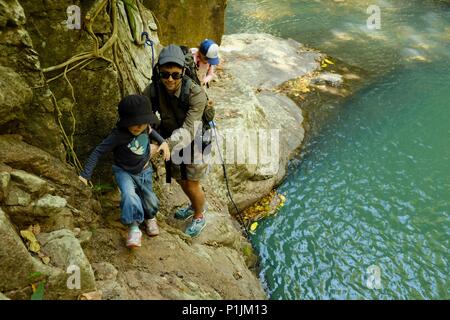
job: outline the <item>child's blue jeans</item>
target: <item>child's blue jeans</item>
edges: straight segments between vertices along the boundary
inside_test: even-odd
[[[125,225],[129,225],[134,222],[141,223],[146,219],[154,218],[159,208],[159,201],[152,189],[152,166],[150,165],[138,174],[132,174],[115,165],[112,166],[115,178],[121,192],[121,200],[120,204],[121,212],[121,220]]]

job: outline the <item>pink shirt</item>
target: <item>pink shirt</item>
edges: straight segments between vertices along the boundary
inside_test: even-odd
[[[197,74],[202,84],[206,84],[210,82],[215,76],[214,71],[215,67],[214,66],[209,64],[210,63],[203,63],[200,58],[200,53],[198,49],[199,48],[191,48],[190,50],[193,56],[194,60],[198,67]]]

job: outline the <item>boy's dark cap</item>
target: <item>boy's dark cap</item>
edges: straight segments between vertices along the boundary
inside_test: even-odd
[[[118,106],[119,120],[116,125],[119,127],[130,127],[130,126],[148,123],[152,126],[154,126],[159,123],[159,119],[156,116],[152,111],[151,101],[147,96],[134,94],[125,97],[120,101]]]

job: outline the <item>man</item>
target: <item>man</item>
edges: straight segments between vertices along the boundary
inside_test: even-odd
[[[185,232],[192,237],[197,237],[206,225],[205,214],[205,196],[199,180],[204,177],[207,167],[205,163],[194,164],[194,153],[191,144],[195,135],[193,126],[202,123],[203,114],[207,105],[207,98],[203,89],[193,81],[184,75],[185,63],[185,57],[180,47],[175,45],[170,45],[162,49],[158,59],[158,64],[154,71],[153,82],[145,89],[144,94],[150,97],[153,105],[161,118],[161,123],[159,127],[159,131],[169,144],[172,156],[172,162],[169,169],[174,177],[192,203],[187,207],[179,209],[175,214],[175,218],[184,220],[193,217]],[[180,136],[185,137],[188,132],[188,139],[187,148],[183,148],[184,156],[181,165],[175,159],[180,151],[176,149],[180,142]],[[191,156],[189,156],[189,147]]]

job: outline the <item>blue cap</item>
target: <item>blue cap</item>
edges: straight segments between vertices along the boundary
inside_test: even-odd
[[[199,50],[208,59],[208,63],[212,65],[216,65],[219,64],[219,59],[218,55],[219,51],[219,46],[213,41],[209,39],[206,39],[201,42]]]

